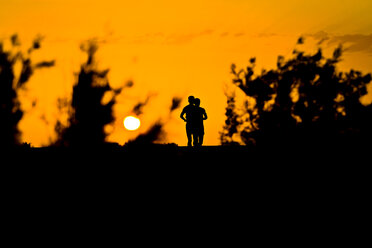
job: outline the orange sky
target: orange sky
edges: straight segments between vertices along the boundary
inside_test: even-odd
[[[22,140],[37,146],[46,145],[55,138],[54,127],[56,120],[66,118],[58,112],[56,104],[58,97],[71,97],[72,86],[75,81],[74,73],[78,72],[80,64],[85,60],[85,54],[78,49],[82,41],[93,38],[98,40],[100,46],[97,56],[98,68],[110,68],[109,79],[112,86],[119,86],[131,79],[135,86],[122,92],[114,109],[117,120],[108,130],[112,132],[108,139],[122,144],[147,129],[151,124],[160,119],[166,122],[167,142],[185,145],[186,141],[183,121],[178,118],[181,108],[169,116],[169,108],[173,96],[183,97],[182,107],[187,104],[187,96],[191,94],[201,99],[201,104],[207,111],[209,118],[205,123],[205,145],[219,145],[219,132],[223,126],[226,101],[224,90],[226,84],[231,85],[230,65],[235,62],[239,68],[246,66],[250,57],[257,57],[258,68],[270,68],[274,66],[278,55],[290,56],[299,35],[307,36],[304,48],[310,52],[317,50],[316,42],[323,38],[328,38],[323,44],[326,54],[341,43],[346,49],[340,70],[359,69],[366,73],[372,71],[372,19],[370,15],[372,8],[372,0],[314,0],[310,1],[298,0],[191,0],[185,1],[163,0],[158,1],[142,0],[133,1],[117,0],[93,1],[89,0],[0,0],[0,39],[5,42],[14,33],[18,33],[24,49],[38,33],[43,36],[42,48],[33,55],[33,61],[56,59],[56,67],[37,71],[27,84],[28,92],[21,92],[22,105],[26,113],[19,125],[23,133]],[[123,129],[122,120],[138,101],[143,101],[150,94],[154,94],[141,117],[142,127],[133,133]],[[36,107],[31,106],[32,100],[37,100]],[[371,93],[365,100],[372,101]]]

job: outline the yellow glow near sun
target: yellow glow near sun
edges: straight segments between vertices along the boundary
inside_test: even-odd
[[[132,131],[137,130],[140,126],[140,120],[137,118],[133,116],[129,116],[125,117],[123,122],[124,124],[124,126],[127,130]]]

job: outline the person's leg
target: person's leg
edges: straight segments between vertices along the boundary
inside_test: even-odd
[[[193,140],[194,138],[193,146],[197,146],[198,144],[198,137],[197,133],[193,133]]]
[[[201,146],[203,145],[204,133],[204,127],[205,126],[201,125],[198,136],[199,137],[198,140],[198,145]]]
[[[188,141],[187,145],[190,146],[192,146],[192,136],[191,132],[187,132],[187,137]]]
[[[199,146],[199,141],[200,127],[197,125],[195,125],[193,131],[194,144],[195,148],[197,146]]]
[[[199,135],[198,142],[199,146],[202,146],[203,144],[204,133],[202,133]]]
[[[189,146],[192,146],[192,134],[191,130],[190,125],[186,124],[186,132],[188,141],[187,145]]]

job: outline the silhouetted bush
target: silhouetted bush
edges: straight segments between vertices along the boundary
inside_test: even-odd
[[[71,106],[69,113],[68,125],[64,126],[60,121],[57,121],[55,129],[59,137],[53,146],[89,148],[105,146],[107,148],[113,147],[112,143],[107,143],[105,139],[107,135],[104,130],[105,125],[110,124],[114,119],[112,108],[116,101],[116,97],[124,88],[133,86],[133,82],[129,81],[122,87],[115,89],[110,87],[107,77],[109,70],[97,70],[93,59],[98,48],[97,44],[93,39],[81,45],[81,50],[87,53],[88,57],[86,63],[82,64],[81,69],[79,73],[77,82],[73,88],[73,92]],[[159,120],[145,133],[141,134],[135,139],[129,142],[133,144],[151,144],[162,139],[165,134],[163,128],[164,122]],[[144,102],[138,102],[134,107],[132,112],[140,116],[143,112],[143,108],[149,101],[153,94],[149,94]],[[174,96],[170,109],[170,113],[179,107],[181,99]],[[70,106],[64,99],[59,99],[58,103],[60,109]],[[112,95],[108,102],[103,102],[105,94]]]
[[[248,117],[247,121],[243,123],[244,128],[240,133],[242,141],[246,144],[255,143],[262,146],[276,146],[285,145],[289,146],[306,145],[310,146],[332,144],[336,144],[340,146],[351,145],[356,143],[371,142],[372,112],[372,104],[365,106],[360,102],[360,98],[367,94],[367,86],[371,80],[371,74],[363,74],[359,71],[340,72],[335,68],[342,56],[342,47],[338,47],[331,58],[324,58],[320,49],[314,55],[308,55],[295,50],[293,58],[286,61],[282,56],[278,56],[277,68],[269,71],[263,70],[260,75],[254,76],[255,58],[251,59],[248,68],[237,71],[235,64],[230,67],[234,76],[233,83],[244,92],[248,99],[245,113]],[[225,139],[229,138],[228,134],[236,131],[236,125],[228,124],[225,133]],[[230,114],[231,111],[228,106],[227,117],[227,123],[234,123],[235,116]]]
[[[105,142],[106,134],[104,130],[104,126],[110,123],[114,120],[112,108],[116,101],[115,97],[121,92],[122,88],[114,89],[110,87],[107,77],[109,70],[99,70],[95,68],[94,57],[98,47],[95,41],[91,40],[81,45],[81,50],[88,54],[87,62],[82,65],[78,76],[78,80],[73,89],[71,108],[68,127],[64,127],[57,121],[56,130],[59,135],[56,145],[70,147],[82,147],[80,148],[102,146]],[[106,93],[111,93],[112,97],[108,102],[102,102],[103,98]]]
[[[230,95],[226,93],[227,99],[227,105],[225,114],[227,118],[226,119],[223,128],[222,132],[220,134],[220,140],[222,145],[238,145],[239,143],[235,141],[233,136],[238,133],[238,126],[242,123],[240,122],[238,113],[236,112],[235,95],[234,93]]]
[[[163,141],[166,135],[166,134],[164,130],[164,125],[171,117],[171,113],[179,107],[182,100],[182,98],[177,97],[173,97],[169,111],[169,115],[168,120],[159,120],[152,125],[146,132],[139,135],[134,139],[126,143],[126,146],[137,145],[146,145],[153,144],[157,142]],[[135,106],[137,106],[142,103],[140,103]],[[149,100],[146,100],[146,104],[147,102]]]
[[[20,102],[18,98],[18,91],[25,88],[24,86],[36,69],[54,66],[55,61],[44,61],[34,64],[31,61],[30,56],[33,51],[41,47],[41,37],[37,37],[33,42],[31,46],[27,51],[27,53],[23,53],[19,51],[11,52],[21,45],[17,34],[15,34],[10,37],[12,47],[11,51],[5,51],[2,42],[0,42],[0,121],[0,146],[7,147],[17,146],[21,145],[20,138],[20,131],[18,128],[18,124],[23,115]],[[14,67],[17,62],[21,62],[21,70],[19,75],[15,75]]]

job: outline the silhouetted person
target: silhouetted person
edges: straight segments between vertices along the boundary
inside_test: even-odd
[[[206,112],[204,108],[200,107],[200,99],[196,98],[194,101],[195,105],[192,116],[192,125],[194,142],[194,146],[202,146],[203,142],[204,134],[204,128],[203,121],[207,119],[208,118]]]
[[[188,99],[189,105],[185,106],[182,111],[180,115],[180,118],[184,120],[186,123],[186,131],[188,142],[188,146],[191,146],[192,144],[192,139],[193,129],[192,125],[193,123],[192,119],[193,117],[193,113],[195,109],[194,102],[195,99],[194,96],[189,96]],[[186,115],[186,118],[183,116]]]

